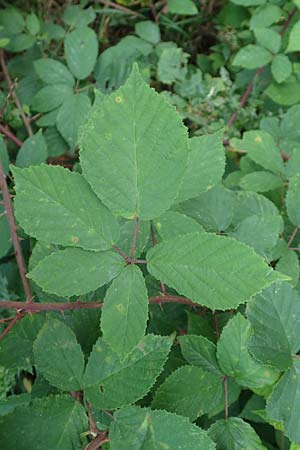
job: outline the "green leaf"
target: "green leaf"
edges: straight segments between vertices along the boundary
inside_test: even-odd
[[[2,25],[5,30],[11,32],[9,33],[16,34],[21,33],[23,30],[25,25],[24,20],[21,13],[16,9],[12,7],[8,8],[6,8],[1,10],[0,21],[0,25]]]
[[[281,370],[287,369],[292,363],[292,356],[298,352],[300,348],[300,336],[298,332],[300,324],[300,301],[299,294],[291,287],[289,283],[278,283],[273,286],[266,289],[260,294],[255,297],[247,306],[247,316],[251,323],[253,330],[253,334],[249,343],[249,349],[256,359]]]
[[[41,130],[39,130],[36,134],[27,138],[24,142],[18,153],[16,160],[16,166],[24,168],[29,166],[38,165],[45,162],[47,158],[47,144],[45,140]]]
[[[276,265],[276,270],[291,277],[290,284],[294,287],[296,287],[298,283],[300,274],[299,261],[299,259],[297,253],[287,248]]]
[[[176,202],[181,202],[190,198],[195,197],[204,192],[210,189],[220,181],[224,172],[225,166],[225,154],[222,139],[223,131],[218,132],[210,135],[190,138],[190,150],[188,154],[188,158],[186,170],[182,180],[179,192],[176,199]]]
[[[230,235],[240,241],[254,248],[256,252],[262,256],[266,256],[267,252],[274,248],[278,240],[280,234],[283,230],[283,222],[281,217],[279,216],[268,215],[260,216],[253,215],[240,222],[234,231]]]
[[[12,36],[9,41],[9,42],[6,46],[6,50],[8,50],[12,52],[21,52],[30,48],[35,44],[36,40],[34,36],[23,33]]]
[[[40,29],[40,23],[39,19],[35,13],[32,12],[26,16],[26,26],[30,34],[35,36],[36,35],[39,33]]]
[[[59,61],[51,58],[44,58],[36,60],[33,64],[35,71],[41,80],[47,84],[53,85],[58,84],[66,84],[72,88],[75,83],[73,76],[65,65]]]
[[[91,109],[91,103],[89,97],[82,93],[80,94],[75,94],[67,98],[63,103],[59,111],[57,116],[56,123],[57,128],[67,143],[69,144],[71,151],[74,151],[78,141],[78,136],[80,128],[86,121],[89,113]]]
[[[0,340],[0,356],[1,366],[5,367],[11,370],[23,369],[32,372],[33,358],[32,347],[37,335],[45,320],[44,316],[39,314],[34,315],[28,315],[16,323],[13,328],[4,339]]]
[[[37,94],[33,98],[31,104],[33,110],[40,112],[47,112],[52,110],[60,106],[68,97],[72,95],[72,88],[67,84],[54,84],[52,85],[48,85],[39,90]]]
[[[234,378],[237,383],[244,387],[252,389],[262,388],[267,385],[273,385],[279,376],[279,372],[258,362],[252,357],[248,351],[248,343],[251,333],[251,328],[250,323],[238,312],[228,323],[223,330],[220,339],[217,344],[217,355],[220,366],[225,374]]]
[[[210,372],[221,377],[222,375],[216,356],[216,345],[203,336],[191,335],[185,335],[178,338],[181,348],[182,354],[189,364],[199,367],[205,371]]]
[[[226,420],[220,420],[213,424],[208,431],[208,433],[212,440],[217,443],[216,449],[219,450],[266,450],[266,447],[261,442],[259,437],[250,425],[239,418],[233,417]]]
[[[118,240],[119,233],[117,221],[110,212],[104,207],[81,175],[58,166],[50,166],[42,165],[25,169],[12,168],[16,186],[16,198],[15,202],[16,216],[20,224],[24,229],[26,233],[48,243],[79,247],[89,250],[105,250],[111,248],[114,242]]]
[[[10,396],[3,399],[1,397],[0,402],[0,416],[4,416],[10,413],[16,409],[16,407],[23,405],[29,405],[31,399],[30,394],[26,393],[27,394],[10,395]]]
[[[168,211],[163,214],[153,221],[158,232],[160,237],[164,240],[172,238],[181,235],[188,234],[194,232],[204,232],[203,227],[197,222],[193,219],[178,212],[174,211]]]
[[[106,294],[101,317],[101,327],[103,334],[103,338],[110,346],[121,358],[132,351],[145,334],[148,316],[148,296],[144,278],[140,269],[134,265],[130,265],[124,268],[118,277],[114,279]]]
[[[287,106],[294,105],[300,101],[300,83],[296,78],[290,77],[288,80],[279,84],[277,83],[271,83],[265,91],[266,94],[276,103]]]
[[[155,409],[165,409],[171,412],[186,416],[193,422],[196,418],[204,414],[208,414],[213,417],[224,409],[224,397],[223,380],[221,376],[203,370],[198,367],[188,366],[183,366],[178,369],[169,376],[163,384],[159,386],[156,392],[151,406]],[[239,397],[240,390],[238,386],[230,382],[228,403],[230,404]]]
[[[268,64],[272,59],[272,55],[269,51],[264,48],[257,45],[249,44],[238,51],[233,60],[232,64],[236,66],[240,66],[244,68],[250,69],[254,69],[262,67]]]
[[[271,270],[258,255],[249,247],[233,239],[206,233],[193,233],[168,240],[157,245],[148,251],[147,258],[149,272],[155,277],[185,296],[196,302],[213,309],[226,309],[235,308],[240,304],[247,301],[263,288],[280,279],[284,279],[284,276]]]
[[[172,339],[168,337],[146,335],[134,350],[121,361],[117,354],[110,349],[100,337],[94,346],[88,361],[84,377],[84,390],[86,399],[92,403],[95,407],[103,409],[112,409],[119,408],[128,404],[132,403],[145,396],[155,382],[163,367],[172,344]]]
[[[286,53],[300,51],[300,21],[298,21],[298,22],[294,24],[291,31],[289,35],[289,40],[288,45],[286,51]]]
[[[224,188],[222,184],[218,184],[213,188],[208,191],[201,194],[197,197],[181,203],[176,207],[179,211],[191,217],[205,227],[208,231],[225,231],[231,223],[233,215],[234,205],[234,192]]]
[[[282,54],[277,54],[274,58],[271,65],[271,71],[274,78],[277,83],[281,83],[285,81],[289,78],[292,73],[292,64],[290,60],[287,56]]]
[[[286,205],[289,218],[295,226],[300,226],[300,174],[298,174],[291,178],[290,177],[288,189],[286,197]]]
[[[176,81],[184,79],[187,73],[187,53],[183,52],[182,48],[172,47],[163,48],[163,49],[160,55],[158,63],[157,72],[158,80],[165,84],[169,84],[170,85]]]
[[[77,248],[67,248],[67,249],[55,252],[43,259],[27,276],[40,286],[44,291],[64,297],[83,294],[93,291],[107,283],[117,276],[124,266],[124,261],[121,256],[110,251],[102,252],[93,252],[84,250]]]
[[[68,4],[65,9],[62,18],[65,24],[66,24],[73,28],[79,28],[87,26],[89,23],[93,22],[96,16],[94,9],[91,7],[84,9],[79,5],[72,5]]]
[[[281,38],[280,34],[273,30],[268,28],[255,28],[254,31],[255,36],[258,44],[259,44],[267,49],[273,53],[278,53],[280,49],[281,45]]]
[[[82,80],[90,75],[95,65],[98,53],[98,43],[96,33],[91,28],[83,27],[84,28],[79,28],[66,35],[64,42],[65,55],[68,66],[72,73],[77,79]]]
[[[138,36],[148,42],[155,44],[159,43],[160,39],[160,30],[157,24],[152,21],[148,20],[144,21],[138,22],[135,25],[135,31]]]
[[[282,184],[282,180],[279,176],[267,171],[258,171],[256,172],[252,172],[247,174],[241,178],[239,184],[243,189],[252,191],[257,192],[265,192],[273,190],[279,188]]]
[[[282,14],[282,10],[276,4],[272,4],[268,3],[268,4],[262,6],[254,10],[253,14],[250,20],[250,25],[251,29],[266,27],[266,28],[271,26],[271,25],[279,20]]]
[[[279,212],[274,203],[269,200],[264,196],[253,192],[237,192],[236,195],[234,212],[233,217],[233,225],[237,226],[240,222],[253,215],[260,217],[269,216],[280,216]]]
[[[16,408],[12,413],[0,418],[0,424],[1,446],[7,450],[27,450],[31,448],[42,450],[81,450],[87,439],[81,437],[88,428],[88,420],[85,410],[81,404],[69,395],[61,395],[59,396],[45,397],[33,400],[30,406],[21,406]],[[10,432],[6,431],[14,429],[17,427],[20,433]]]
[[[233,145],[240,150],[246,151],[248,157],[261,166],[266,169],[272,171],[276,173],[284,173],[284,165],[279,151],[273,138],[270,134],[263,131],[257,130],[252,131],[248,131],[244,133],[242,141],[237,142],[234,138],[232,141]]]
[[[33,346],[34,356],[35,363],[49,383],[62,390],[68,391],[81,389],[81,382],[84,369],[84,356],[80,347],[72,330],[59,320],[48,317],[38,334]]]
[[[182,0],[168,0],[168,11],[173,14],[188,15],[193,15],[198,14],[198,10],[195,4],[192,0],[185,0],[183,3]]]
[[[292,441],[300,445],[300,416],[299,412],[300,396],[300,360],[295,360],[289,370],[286,371],[275,387],[267,402],[266,410],[268,419],[283,422],[284,428],[284,434]]]
[[[130,219],[137,216],[144,220],[148,220],[156,217],[169,208],[177,193],[180,181],[184,173],[188,150],[187,132],[175,110],[160,96],[151,89],[142,79],[136,65],[126,84],[116,92],[106,97],[98,109],[92,113],[81,138],[81,163],[84,175],[96,193],[108,207],[116,213]]]
[[[47,128],[44,133],[44,136],[46,140],[48,149],[48,155],[51,157],[56,157],[62,155],[66,153],[68,149],[68,147],[66,143],[63,139],[55,126],[50,126],[52,127]]]
[[[144,408],[139,408],[135,406],[129,406],[116,412],[109,431],[111,450],[144,450],[160,449],[177,450],[181,449],[188,450],[214,450],[215,447],[213,443],[208,437],[206,432],[195,425],[190,423],[188,419],[163,411],[154,411]]]

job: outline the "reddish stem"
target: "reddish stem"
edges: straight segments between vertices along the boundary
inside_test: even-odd
[[[288,242],[288,246],[290,249],[291,244],[292,244],[295,237],[298,231],[298,227],[294,227],[296,228],[292,231],[294,232],[292,233]]]
[[[12,96],[17,107],[19,111],[25,126],[29,135],[30,136],[34,135],[28,118],[25,114],[22,107],[21,103],[14,89],[13,90],[14,85],[13,81],[12,81],[4,59],[4,54],[3,50],[0,50],[0,62],[4,76],[7,82]]]
[[[0,335],[0,340],[4,338],[9,332],[12,328],[23,316],[23,314],[19,314],[19,312],[12,320],[9,324]]]
[[[14,217],[12,204],[10,195],[8,189],[4,172],[3,166],[0,160],[0,187],[2,191],[3,200],[4,206],[9,224],[10,228],[12,243],[13,243],[14,251],[20,274],[25,294],[26,299],[27,303],[32,301],[32,296],[30,288],[29,283],[26,277],[26,270],[22,252],[19,240],[17,233],[17,229]]]
[[[0,132],[13,142],[18,146],[21,147],[23,144],[23,142],[17,138],[7,126],[5,127],[4,125],[0,124]]]

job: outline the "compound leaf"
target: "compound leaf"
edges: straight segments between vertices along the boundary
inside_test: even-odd
[[[300,361],[298,360],[293,362],[293,364],[284,374],[277,384],[268,400],[266,409],[267,413],[267,416],[270,420],[283,422],[285,435],[292,441],[300,445],[300,367]]]
[[[93,291],[107,283],[117,276],[121,271],[124,266],[124,259],[119,255],[111,251],[99,252],[88,251],[77,248],[69,248],[53,253],[42,260],[27,276],[40,286],[44,291],[64,297],[84,294]]]
[[[103,409],[112,409],[119,408],[128,404],[132,403],[146,395],[156,380],[161,371],[166,360],[172,344],[172,339],[167,337],[147,335],[140,342],[134,350],[121,361],[118,355],[112,350],[108,346],[103,339],[99,338],[94,346],[87,365],[84,377],[84,389],[87,400],[91,402],[95,407]]]
[[[213,417],[224,409],[224,400],[223,377],[203,370],[198,367],[190,366],[186,365],[173,372],[157,390],[151,406],[156,409],[165,409],[172,412],[189,417],[191,421],[204,414],[208,414]],[[230,404],[238,398],[241,389],[231,380],[226,380],[229,384],[228,393],[229,391],[228,403]]]
[[[149,272],[155,277],[185,296],[196,302],[213,309],[224,309],[235,308],[240,304],[245,302],[265,287],[280,279],[286,279],[286,277],[278,272],[272,271],[256,253],[247,246],[230,238],[206,233],[192,233],[164,241],[148,251],[147,258]]]
[[[88,428],[88,422],[86,413],[83,406],[69,395],[61,395],[59,396],[51,396],[33,400],[31,405],[17,407],[13,412],[0,419],[1,447],[6,450],[27,450],[31,448],[42,450],[81,450],[87,439],[80,437]],[[6,432],[17,427],[20,433],[10,432]],[[45,417],[47,419],[45,427]]]
[[[216,448],[205,431],[195,425],[190,423],[188,419],[165,411],[153,411],[149,409],[132,406],[128,406],[116,412],[110,428],[110,438],[111,450],[151,450],[160,449],[177,450],[181,449],[188,450],[213,450]]]
[[[15,205],[17,218],[27,234],[48,243],[79,247],[89,250],[105,250],[112,247],[113,242],[117,241],[119,234],[119,229],[117,221],[111,213],[101,203],[88,184],[81,175],[58,166],[50,166],[42,165],[25,169],[12,168],[16,185],[16,196]]]
[[[137,216],[144,220],[152,219],[168,209],[173,202],[177,193],[180,181],[184,173],[188,151],[187,132],[175,110],[169,105],[167,101],[151,89],[142,79],[135,65],[129,78],[123,87],[105,98],[98,109],[91,114],[81,138],[81,163],[84,175],[96,193],[108,207],[116,213],[130,219]]]
[[[251,323],[253,329],[253,333],[249,343],[249,349],[256,359],[281,370],[287,369],[292,363],[292,355],[296,354],[300,348],[300,336],[298,331],[300,324],[300,298],[298,293],[293,289],[289,283],[277,283],[273,286],[269,287],[255,297],[247,306],[247,316]]]
[[[64,42],[65,55],[68,66],[72,73],[77,79],[82,80],[90,75],[95,65],[98,53],[98,43],[95,31],[87,27],[83,27],[77,29],[66,35]]]
[[[190,198],[195,197],[211,188],[221,180],[225,167],[225,154],[222,139],[223,131],[219,131],[219,132],[209,135],[198,137],[193,137],[190,141],[190,150],[188,154],[188,158],[186,170],[175,202],[181,202]]]
[[[143,275],[140,269],[134,265],[129,265],[114,279],[106,294],[101,317],[101,327],[103,334],[103,338],[118,355],[122,357],[131,352],[145,334],[148,315],[148,298],[147,291]]]
[[[250,354],[248,350],[248,343],[251,333],[250,323],[238,312],[228,323],[223,330],[220,339],[217,344],[217,354],[219,363],[222,369],[225,374],[234,378],[236,382],[245,387],[248,387],[252,389],[265,387],[265,385],[273,385],[279,376],[279,372],[256,361]]]
[[[237,417],[233,417],[226,420],[220,420],[213,424],[208,431],[208,433],[212,440],[217,443],[216,448],[218,450],[266,450],[266,447],[261,443],[260,439],[253,428],[248,423]]]
[[[72,390],[76,391],[81,389],[81,381],[84,369],[84,356],[80,346],[76,340],[75,335],[71,329],[59,320],[48,317],[38,334],[33,347],[35,363],[49,383],[62,390]]]

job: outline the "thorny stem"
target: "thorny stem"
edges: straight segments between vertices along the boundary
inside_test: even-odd
[[[2,191],[4,206],[9,224],[10,228],[12,243],[13,243],[14,251],[20,274],[25,294],[26,299],[27,303],[32,301],[32,296],[28,280],[26,277],[26,270],[22,252],[19,239],[17,233],[17,229],[14,217],[11,199],[8,189],[4,172],[3,166],[0,160],[0,187]]]
[[[103,444],[109,440],[106,433],[101,433],[92,441],[86,446],[84,450],[98,450]]]
[[[29,136],[32,136],[33,134],[29,119],[27,117],[24,112],[20,101],[14,89],[13,88],[14,83],[11,79],[10,75],[5,62],[3,50],[0,50],[0,62],[4,76],[7,82],[12,96],[17,107],[19,111]]]
[[[25,314],[17,313],[17,315],[13,318],[9,324],[0,335],[0,340],[6,336],[12,328],[24,315]]]
[[[290,250],[291,244],[292,244],[295,237],[298,231],[298,227],[294,227],[296,228],[292,231],[294,232],[292,233],[288,242],[288,247]]]
[[[33,301],[32,303],[19,301],[8,301],[0,299],[0,309],[14,309],[21,313],[35,313],[49,311],[61,311],[61,312],[69,310],[86,309],[97,309],[103,307],[103,302],[100,301],[96,302],[79,302],[81,301],[73,302],[35,303]],[[184,304],[191,307],[200,307],[200,305],[191,301],[191,300],[184,297],[172,295],[165,295],[161,296],[155,296],[148,299],[150,304],[171,303],[175,303]]]
[[[23,142],[16,137],[8,127],[1,124],[0,125],[0,132],[17,145],[17,146],[21,147],[23,144]]]

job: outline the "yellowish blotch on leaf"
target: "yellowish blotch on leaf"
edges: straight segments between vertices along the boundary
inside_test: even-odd
[[[123,98],[119,96],[118,95],[115,99],[116,102],[119,103],[123,102]]]
[[[78,243],[79,242],[79,238],[77,236],[73,236],[72,238],[72,242],[74,243]]]
[[[255,139],[256,144],[257,143],[261,143],[262,142],[262,138],[259,136],[258,135]]]

